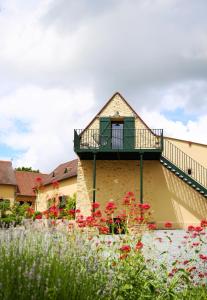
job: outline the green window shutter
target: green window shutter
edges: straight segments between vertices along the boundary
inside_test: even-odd
[[[100,120],[100,149],[103,150],[110,150],[111,148],[111,121],[109,117],[101,117]]]
[[[134,150],[135,146],[135,118],[133,117],[125,117],[124,120],[124,149],[129,150]]]

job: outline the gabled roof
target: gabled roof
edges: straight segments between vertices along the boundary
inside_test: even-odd
[[[61,164],[55,169],[51,172],[43,183],[44,185],[48,185],[53,183],[55,181],[60,181],[65,180],[69,178],[77,176],[77,169],[78,159],[74,159],[74,160]]]
[[[84,130],[84,131],[88,129],[92,124],[95,120],[95,119],[99,117],[99,116],[104,110],[108,105],[114,98],[115,97],[118,95],[123,101],[130,109],[138,119],[140,119],[141,122],[145,125],[147,129],[151,130],[148,126],[143,120],[131,106],[123,96],[118,92],[117,92],[112,95],[112,96],[101,109],[92,120],[86,127]]]
[[[44,181],[48,176],[47,174],[38,173],[34,172],[20,171],[15,171],[16,180],[17,184],[17,194],[23,196],[35,196],[33,189],[37,184],[36,178],[39,177]]]
[[[12,162],[10,161],[0,161],[0,184],[11,185],[16,185],[16,180],[13,168],[12,167]]]

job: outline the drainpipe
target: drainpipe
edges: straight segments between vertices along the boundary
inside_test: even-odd
[[[97,202],[96,201],[96,153],[94,153],[93,158],[93,203]]]
[[[142,205],[143,201],[143,153],[141,153],[140,156],[140,202]]]

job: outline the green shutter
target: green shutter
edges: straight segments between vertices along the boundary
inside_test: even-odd
[[[109,117],[101,117],[100,120],[100,149],[103,150],[110,150],[111,148],[111,121]]]
[[[134,150],[135,144],[135,118],[133,117],[125,117],[124,120],[124,149],[127,150]]]

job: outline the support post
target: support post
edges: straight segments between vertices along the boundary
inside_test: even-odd
[[[93,203],[97,202],[96,201],[96,153],[94,153],[93,160]]]
[[[140,202],[142,205],[143,201],[143,155],[141,152],[140,157]]]

